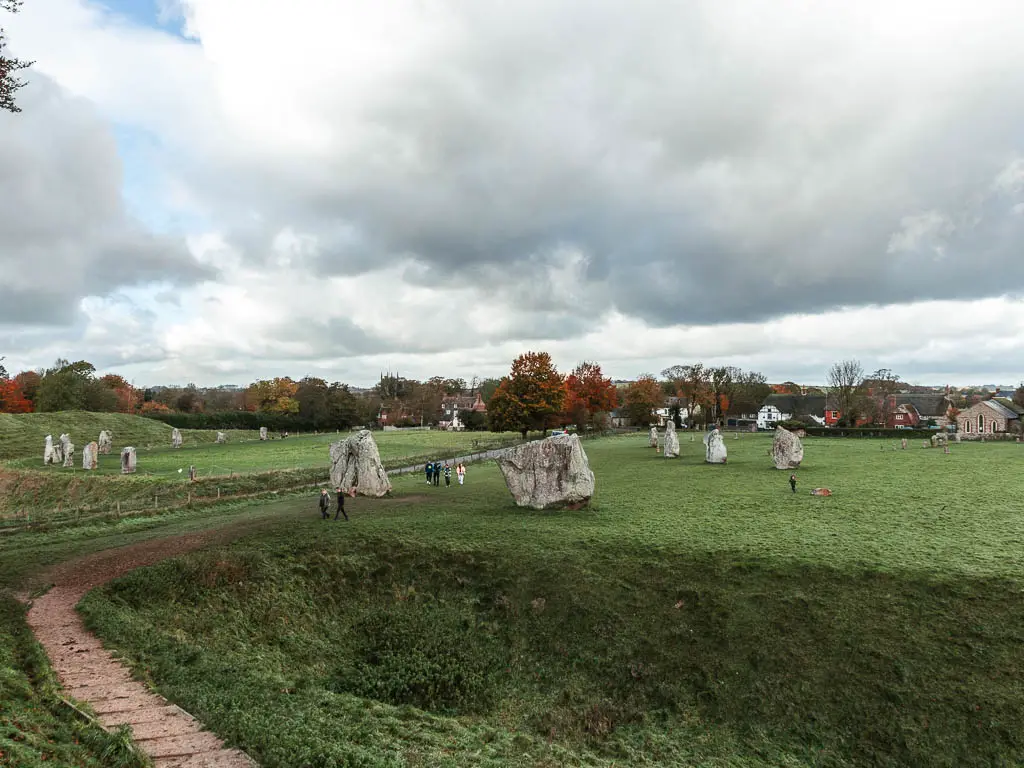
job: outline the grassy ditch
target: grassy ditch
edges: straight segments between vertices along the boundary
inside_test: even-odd
[[[303,536],[266,539],[141,570],[87,597],[83,606],[92,628],[129,654],[138,671],[217,731],[246,746],[264,766],[419,765],[574,765],[658,764],[955,766],[1013,764],[1024,758],[1023,623],[1019,584],[1000,580],[937,581],[906,575],[838,571],[824,566],[768,564],[730,555],[652,557],[644,551],[594,549],[566,558],[534,560],[508,549],[462,550],[334,535],[314,542]]]
[[[961,446],[948,455],[935,449],[894,450],[888,441],[808,441],[797,495],[765,455],[771,440],[752,435],[729,441],[729,465],[704,466],[701,445],[684,441],[682,458],[668,461],[645,447],[643,436],[587,443],[599,489],[589,510],[538,513],[515,509],[494,466],[475,467],[464,487],[428,488],[419,477],[398,478],[392,500],[353,500],[350,523],[320,522],[312,503],[295,502],[290,520],[235,545],[142,569],[88,595],[82,606],[93,629],[129,656],[138,673],[267,766],[689,765],[732,766],[992,766],[1024,762],[1024,613],[1021,609],[1024,525],[1016,501],[1021,490],[1015,445]],[[806,493],[817,484],[834,489],[824,500]],[[985,505],[975,502],[978,487],[990,489]]]

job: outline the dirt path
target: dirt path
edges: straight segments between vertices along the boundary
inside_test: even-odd
[[[130,724],[136,741],[153,759],[157,768],[250,768],[256,765],[243,751],[225,748],[222,741],[202,727],[196,719],[133,679],[126,667],[103,648],[99,640],[87,630],[75,608],[86,592],[134,569],[202,547],[231,540],[260,525],[244,522],[213,530],[152,540],[94,554],[59,565],[48,574],[54,587],[43,596],[34,600],[28,613],[28,623],[45,649],[64,688],[72,698],[89,704],[107,728]]]

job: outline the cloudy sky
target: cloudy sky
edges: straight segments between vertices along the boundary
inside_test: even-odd
[[[367,386],[383,368],[410,376],[502,374],[516,353],[547,349],[563,369],[590,358],[620,379],[696,360],[762,370],[771,379],[822,383],[832,361],[857,356],[867,369],[885,366],[916,383],[1017,383],[1024,373],[1024,6],[1016,0],[817,2],[813,0],[517,0],[390,0],[386,3],[345,0],[27,0],[22,14],[3,18],[15,55],[36,60],[18,115],[0,114],[0,348],[10,369],[47,365],[59,356],[84,359],[143,383],[245,383],[257,377],[313,374]]]

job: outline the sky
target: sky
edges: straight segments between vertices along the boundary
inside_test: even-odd
[[[9,371],[46,366],[58,358],[83,359],[142,384],[244,384],[260,377],[313,375],[367,387],[385,370],[410,377],[503,375],[516,354],[548,350],[562,371],[591,359],[622,380],[694,361],[762,371],[771,380],[822,384],[833,361],[856,357],[868,371],[885,366],[915,384],[1015,384],[1024,378],[1024,7],[1012,0],[978,2],[875,0],[841,4],[798,0],[560,0],[396,0],[373,4],[354,0],[26,0],[22,13],[1,18],[14,55],[35,61],[17,114],[0,113],[0,352]]]

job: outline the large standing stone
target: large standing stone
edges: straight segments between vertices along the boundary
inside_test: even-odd
[[[955,439],[956,443],[960,443],[961,441],[961,434],[958,430],[955,434]]]
[[[715,428],[706,434],[703,440],[706,450],[706,462],[714,464],[725,464],[727,460],[727,448],[719,430]]]
[[[105,430],[100,432],[98,443],[98,452],[101,454],[110,454],[112,447],[112,438],[109,432]]]
[[[131,474],[136,472],[136,451],[134,447],[123,447],[121,454],[121,470],[122,474]]]
[[[595,491],[595,478],[578,436],[563,434],[517,447],[498,457],[497,462],[517,506],[543,509],[558,506],[580,506],[587,503]]]
[[[97,469],[98,463],[98,459],[99,447],[97,442],[89,442],[83,449],[83,469],[88,470],[93,470]]]
[[[946,434],[941,432],[931,435],[931,441],[932,447],[946,446],[947,442],[947,438]]]
[[[795,434],[778,425],[775,432],[772,450],[772,456],[776,468],[782,470],[799,468],[803,458],[803,448],[800,438]]]
[[[74,460],[75,446],[70,440],[64,441],[62,435],[63,468],[73,468],[74,464]]]
[[[393,487],[381,462],[378,448],[370,431],[364,429],[344,440],[332,443],[330,447],[331,470],[330,475],[332,485],[347,490],[354,486],[358,494],[373,497],[381,497],[390,492]]]
[[[177,428],[173,428],[172,431],[171,442],[172,440],[172,448],[180,448],[182,444],[182,436],[180,430]]]
[[[658,447],[658,442],[659,438],[658,433],[658,428],[655,426],[651,426],[649,434],[649,447]]]
[[[227,442],[227,438],[226,433],[218,431],[216,437],[216,443],[222,444]]]
[[[58,463],[58,460],[55,447],[53,441],[52,435],[47,435],[45,439],[44,454],[44,466],[47,465]]]
[[[259,432],[259,440],[264,441],[268,439],[268,432],[266,427],[260,427]]]
[[[674,421],[669,420],[666,425],[663,454],[665,458],[674,458],[679,456],[680,448],[678,437],[675,426]]]

